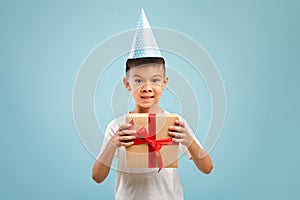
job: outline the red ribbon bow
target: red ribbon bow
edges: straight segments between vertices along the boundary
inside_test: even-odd
[[[137,131],[135,135],[137,138],[133,140],[133,141],[135,145],[144,144],[148,144],[148,151],[149,155],[148,156],[148,167],[151,168],[155,168],[156,166],[156,158],[159,164],[159,168],[158,173],[163,168],[163,164],[162,157],[160,151],[162,147],[162,145],[172,145],[177,144],[172,141],[172,138],[160,139],[156,139],[156,115],[155,113],[151,113],[148,117],[148,125],[149,134],[147,131],[145,127],[143,127],[138,130]],[[134,123],[133,119],[129,122],[133,127]]]

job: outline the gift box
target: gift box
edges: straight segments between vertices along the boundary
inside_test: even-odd
[[[136,136],[138,137],[134,141],[134,145],[126,148],[126,168],[159,168],[159,172],[161,168],[178,168],[178,150],[179,148],[178,143],[174,143],[171,138],[168,134],[169,130],[169,126],[174,126],[175,122],[178,118],[178,114],[157,114],[153,113],[147,114],[141,113],[135,114],[128,114],[126,117],[126,123],[131,123],[132,125],[131,129],[137,130]]]

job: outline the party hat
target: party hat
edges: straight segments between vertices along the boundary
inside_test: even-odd
[[[144,11],[142,7],[141,12],[138,21],[134,38],[132,44],[130,53],[128,59],[132,59],[148,57],[162,57],[150,25],[148,21]]]

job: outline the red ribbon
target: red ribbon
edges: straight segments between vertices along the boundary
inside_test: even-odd
[[[134,139],[133,141],[135,145],[144,144],[148,144],[148,167],[151,168],[155,168],[156,166],[156,161],[157,159],[159,166],[159,168],[158,173],[163,167],[163,163],[161,155],[160,150],[162,147],[162,145],[174,145],[178,144],[172,141],[172,138],[160,139],[156,139],[156,114],[151,112],[148,116],[148,128],[149,134],[147,131],[145,127],[143,127],[138,130],[137,131],[135,136],[139,138]],[[133,127],[134,123],[133,118],[130,122],[130,123]]]

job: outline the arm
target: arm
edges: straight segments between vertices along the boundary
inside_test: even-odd
[[[195,141],[196,140],[192,140],[191,144],[188,147],[188,149],[192,157],[192,159],[199,170],[206,174],[209,174],[213,168],[213,164],[208,153],[205,152]]]
[[[179,120],[176,120],[176,126],[171,126],[169,129],[169,135],[173,137],[173,141],[176,142],[181,143],[187,147],[189,152],[190,153],[195,164],[200,171],[206,174],[210,173],[213,167],[213,165],[209,155],[199,146],[193,138],[188,132],[183,122]]]
[[[93,180],[98,183],[100,183],[105,180],[105,179],[109,173],[111,164],[117,147],[111,143],[111,140],[107,145],[104,150],[100,156],[95,162],[93,166],[92,175]]]
[[[133,125],[129,124],[123,124],[125,125],[121,125],[117,133],[112,136],[112,137],[107,144],[104,150],[99,157],[95,162],[93,166],[92,173],[92,177],[95,182],[99,183],[103,182],[108,175],[110,170],[110,168],[115,152],[119,147],[123,146],[127,147],[133,145],[133,141],[131,141],[135,138],[134,134],[137,132],[134,130],[125,130]]]

